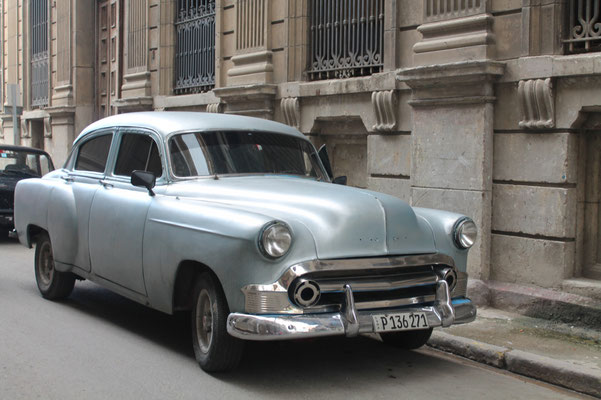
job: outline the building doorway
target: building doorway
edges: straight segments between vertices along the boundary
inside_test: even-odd
[[[44,125],[43,120],[30,119],[31,146],[41,150],[44,150]]]
[[[584,125],[580,138],[578,193],[579,197],[578,205],[580,214],[578,231],[580,235],[578,260],[580,261],[580,275],[585,278],[601,280],[601,114],[591,114]]]

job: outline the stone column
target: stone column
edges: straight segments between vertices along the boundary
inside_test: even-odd
[[[227,72],[227,82],[225,87],[214,89],[215,94],[226,103],[225,113],[239,114],[259,117],[269,119],[273,119],[276,86],[272,84],[273,78],[273,70],[270,34],[271,19],[270,14],[272,4],[271,0],[236,0],[235,4],[236,10],[236,49],[232,58],[233,67]]]
[[[71,59],[72,37],[71,32],[72,20],[71,13],[72,11],[70,2],[64,1],[62,2],[57,2],[54,8],[56,25],[56,41],[52,44],[56,47],[51,51],[56,54],[56,72],[55,77],[56,81],[53,84],[52,97],[51,102],[52,106],[73,106],[73,89],[71,71]]]
[[[43,120],[45,124],[44,128],[45,148],[52,156],[55,166],[59,167],[64,164],[69,154],[75,135],[74,125],[75,111],[75,107],[63,107],[59,108],[54,108],[49,111],[50,117],[50,124],[47,123],[47,119]],[[50,125],[50,131],[46,125]]]
[[[121,94],[121,99],[114,102],[120,112],[141,111],[152,109],[153,102],[151,94],[151,84],[149,67],[148,62],[148,9],[149,5],[147,0],[129,0],[129,7],[125,7],[125,29],[126,35],[124,39],[124,69],[123,82]]]
[[[45,115],[33,116],[39,119],[43,118],[45,149],[50,152],[56,165],[60,167],[67,157],[76,134],[93,121],[94,117],[94,103],[95,99],[94,70],[95,49],[93,45],[95,36],[94,26],[95,26],[94,2],[87,0],[83,1],[65,1],[52,3],[56,5],[50,10],[54,21],[56,21],[56,29],[52,34],[51,48],[53,67],[56,71],[53,75],[55,82],[52,86],[50,107],[45,108]]]
[[[472,278],[488,279],[490,270],[492,164],[493,148],[493,107],[494,98],[493,81],[504,73],[504,64],[490,60],[494,55],[494,37],[490,29],[492,16],[487,13],[488,2],[484,0],[476,3],[453,3],[458,9],[443,7],[446,1],[424,1],[425,24],[417,28],[424,38],[413,47],[415,67],[398,71],[397,79],[407,84],[412,90],[413,123],[412,132],[411,202],[413,206],[439,208],[467,215],[474,219],[479,229],[479,237],[470,253],[468,261],[468,272]]]

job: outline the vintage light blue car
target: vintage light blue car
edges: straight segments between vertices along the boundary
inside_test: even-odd
[[[55,301],[71,294],[76,279],[88,279],[126,297],[166,313],[190,309],[194,352],[201,367],[208,372],[234,369],[241,357],[245,340],[278,340],[379,332],[384,342],[404,348],[416,348],[426,343],[434,327],[469,322],[475,319],[476,309],[466,295],[466,257],[477,236],[475,224],[465,216],[437,210],[414,208],[392,196],[332,183],[326,153],[317,150],[297,129],[267,120],[220,114],[167,112],[121,114],[92,123],[75,139],[72,152],[64,167],[37,179],[19,181],[15,194],[15,224],[21,244],[35,247],[35,276],[42,296]]]

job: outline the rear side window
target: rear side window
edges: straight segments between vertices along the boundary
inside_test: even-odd
[[[162,173],[161,161],[156,142],[149,136],[143,134],[125,133],[122,137],[114,173],[115,175],[124,176],[130,176],[134,170],[140,170],[153,172],[156,177],[160,177]]]
[[[75,170],[95,172],[104,172],[109,152],[112,139],[112,134],[105,134],[107,135],[98,136],[82,144],[79,148],[77,159],[75,165]]]

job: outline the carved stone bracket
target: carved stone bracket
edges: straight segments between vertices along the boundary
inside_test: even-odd
[[[206,112],[211,113],[222,113],[222,103],[210,103],[212,104],[207,104],[206,111]]]
[[[21,138],[30,138],[31,136],[29,129],[29,120],[21,118],[20,122],[21,128]]]
[[[52,138],[51,119],[50,117],[46,117],[43,122],[44,126],[44,137],[47,138]]]
[[[377,122],[372,126],[375,131],[393,131],[397,125],[395,107],[396,109],[396,97],[393,90],[389,90],[387,91],[376,91],[372,92],[372,104]]]
[[[553,128],[555,125],[554,102],[554,97],[551,77],[544,79],[523,80],[518,83],[518,93],[521,115],[520,127],[532,129]]]
[[[287,98],[282,98],[280,104],[284,115],[285,123],[298,129],[300,126],[300,105],[298,97],[289,97]]]

